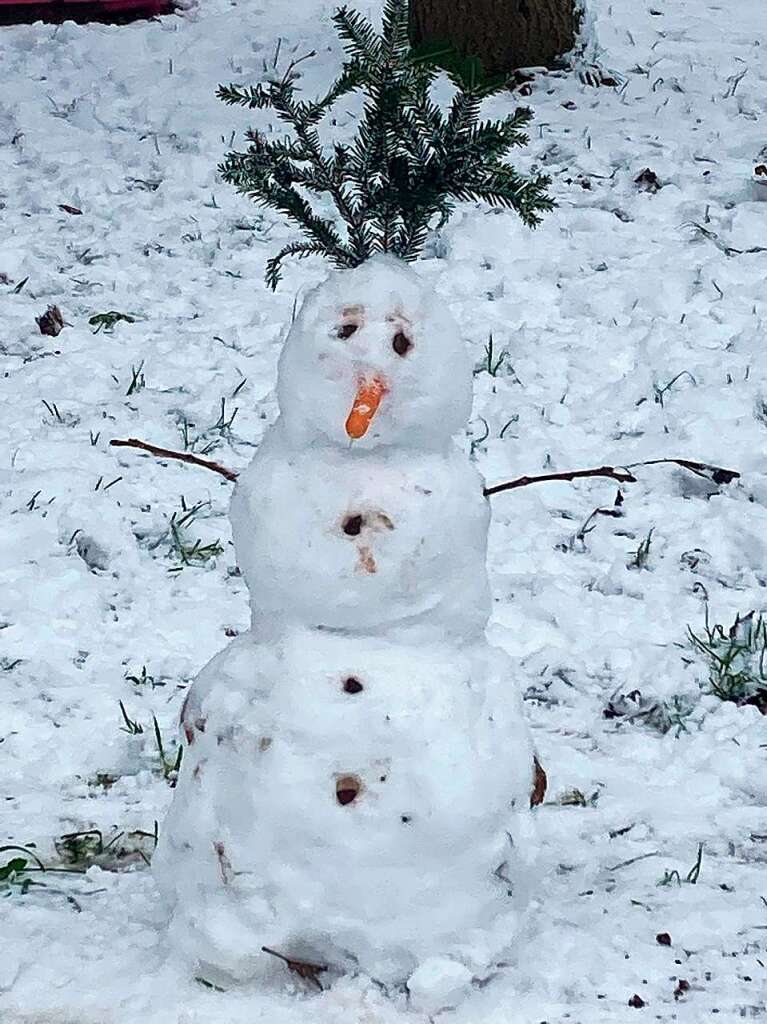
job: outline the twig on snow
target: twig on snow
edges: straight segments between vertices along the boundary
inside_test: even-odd
[[[635,468],[639,466],[646,466],[662,464],[675,464],[696,474],[711,479],[716,484],[728,484],[742,475],[737,471],[728,469],[697,461],[678,458],[661,458],[630,464],[626,468]]]
[[[526,486],[530,484],[555,480],[570,481],[580,478],[593,477],[607,477],[622,483],[636,482],[636,477],[626,469],[606,466],[593,469],[579,470],[545,474],[537,476],[523,476],[507,482],[484,488],[484,496],[488,497],[497,493]]]
[[[555,481],[570,481],[583,478],[604,477],[623,483],[636,482],[637,478],[629,471],[638,467],[665,464],[675,464],[696,474],[710,479],[717,484],[727,484],[740,477],[740,472],[710,464],[681,458],[667,457],[628,464],[624,467],[602,466],[597,468],[549,473],[535,476],[523,476],[509,481],[484,488],[483,493],[486,497],[505,491],[520,488],[536,483]],[[218,473],[231,482],[235,482],[240,474],[217,462],[189,453],[163,448],[135,438],[110,440],[110,446],[136,448],[161,458],[173,459],[200,466]]]
[[[526,486],[533,483],[557,480],[569,481],[580,478],[593,477],[607,477],[625,483],[636,482],[637,478],[629,471],[639,467],[664,464],[675,464],[705,478],[710,479],[717,484],[727,484],[740,477],[740,472],[705,463],[681,458],[669,457],[647,460],[629,464],[621,468],[606,466],[588,470],[581,470],[522,477],[484,489],[484,495],[489,496],[504,491]]]
[[[296,973],[303,979],[308,981],[323,992],[323,987],[320,980],[319,975],[328,970],[326,965],[312,963],[291,958],[266,946],[262,946],[262,951],[284,962],[290,971]]]
[[[139,449],[161,458],[169,458],[200,466],[215,471],[233,483],[238,477],[238,473],[214,461],[205,459],[188,452],[180,452],[156,446],[134,438],[126,439],[112,439],[109,445],[117,447],[130,447]]]

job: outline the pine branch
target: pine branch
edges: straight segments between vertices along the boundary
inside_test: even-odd
[[[384,56],[388,59],[401,61],[409,54],[410,46],[408,31],[408,0],[386,0],[382,17],[382,36]]]
[[[271,103],[269,92],[260,84],[254,87],[231,84],[227,86],[219,86],[216,93],[217,97],[228,105],[241,105],[253,109],[264,109],[269,107]]]
[[[276,256],[269,259],[266,265],[265,281],[268,287],[275,291],[282,275],[282,263],[286,257],[295,256],[299,259],[304,259],[312,255],[328,256],[332,259],[336,258],[319,242],[299,241],[287,244]]]
[[[378,36],[370,23],[362,15],[343,6],[332,15],[332,19],[340,37],[351,56],[367,64],[376,64],[381,58],[381,45]]]
[[[364,83],[365,77],[363,66],[360,61],[355,59],[347,63],[336,81],[322,98],[309,103],[304,102],[298,105],[297,111],[306,125],[311,126],[317,124],[338,99],[355,91]]]
[[[505,83],[480,81],[475,66],[463,77],[452,75],[458,90],[445,112],[429,93],[439,72],[434,59],[411,54],[408,39],[408,0],[385,0],[380,34],[361,13],[342,7],[332,17],[348,56],[337,78],[321,97],[309,101],[296,98],[297,62],[290,64],[282,78],[252,87],[232,84],[218,89],[223,102],[271,112],[289,131],[288,139],[271,139],[257,128],[247,131],[248,150],[228,153],[219,169],[224,179],[256,202],[279,211],[300,227],[310,244],[287,247],[268,265],[268,281],[275,287],[284,257],[323,252],[336,266],[355,266],[377,252],[391,252],[405,259],[417,258],[434,224],[444,225],[458,201],[478,201],[514,210],[531,227],[554,205],[546,190],[549,179],[542,175],[523,176],[503,161],[511,150],[529,142],[523,130],[532,114],[523,107],[498,120],[479,122],[482,98],[498,93]],[[324,145],[317,126],[341,98],[357,90],[365,96],[352,145]],[[314,198],[330,200],[339,215],[332,220],[313,209]]]

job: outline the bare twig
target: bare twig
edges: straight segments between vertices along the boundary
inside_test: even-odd
[[[500,492],[526,486],[535,483],[559,480],[566,481],[571,481],[578,478],[595,477],[608,477],[622,483],[636,482],[636,477],[626,469],[606,466],[593,469],[579,470],[546,474],[535,476],[523,476],[507,482],[484,489],[483,493],[487,497]]]
[[[623,467],[606,466],[590,469],[556,472],[534,476],[523,476],[507,482],[484,488],[483,495],[488,497],[501,492],[527,486],[531,484],[553,481],[570,481],[583,478],[604,477],[623,483],[633,483],[638,479],[629,471],[638,467],[665,464],[674,464],[707,478],[718,484],[727,484],[740,477],[740,472],[692,460],[669,457],[628,464]],[[218,473],[231,482],[236,481],[239,474],[217,462],[190,453],[166,449],[135,438],[110,440],[110,446],[136,448],[161,458],[173,459],[200,466]]]
[[[214,461],[205,459],[188,452],[175,451],[156,446],[134,438],[126,439],[112,439],[109,445],[117,447],[131,447],[146,451],[158,457],[178,460],[203,467],[218,473],[231,482],[237,481],[238,473]]]
[[[727,484],[740,477],[740,472],[688,459],[669,457],[649,460],[628,464],[622,468],[605,466],[594,469],[545,474],[538,476],[524,476],[511,481],[484,489],[484,495],[489,496],[504,491],[526,486],[529,484],[557,480],[571,481],[578,478],[595,477],[608,477],[625,483],[636,482],[636,477],[629,471],[639,467],[664,464],[675,464],[705,478],[710,479],[717,484]]]
[[[662,464],[675,464],[696,474],[707,478],[718,484],[728,484],[742,475],[737,471],[691,460],[676,458],[661,458],[630,464],[626,468],[635,468],[639,466],[646,466]]]

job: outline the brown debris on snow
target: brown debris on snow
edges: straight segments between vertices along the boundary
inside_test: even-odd
[[[538,758],[534,755],[533,762],[533,787],[530,798],[530,808],[540,805],[544,800],[547,789],[547,775]]]
[[[58,306],[50,304],[45,312],[35,319],[40,331],[43,335],[55,337],[58,336],[65,326],[61,312]]]
[[[215,841],[213,845],[218,861],[221,879],[224,886],[228,886],[232,880],[233,874],[231,863],[226,853],[223,842],[219,841]]]
[[[336,796],[337,802],[343,806],[350,804],[356,799],[362,788],[361,780],[356,776],[352,775],[347,775],[337,778],[336,783]]]

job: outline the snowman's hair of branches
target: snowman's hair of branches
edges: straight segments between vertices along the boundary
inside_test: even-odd
[[[290,64],[282,76],[254,86],[232,84],[219,86],[218,95],[225,103],[272,112],[288,132],[287,138],[252,128],[245,133],[247,148],[229,152],[218,169],[224,180],[258,203],[281,212],[301,228],[308,241],[287,246],[268,263],[266,281],[276,289],[285,257],[321,254],[338,267],[353,267],[379,252],[389,252],[408,261],[417,258],[432,226],[445,224],[459,201],[478,201],[515,210],[531,228],[555,205],[545,189],[551,179],[539,173],[521,174],[503,160],[512,149],[528,144],[523,129],[533,116],[528,108],[519,108],[500,120],[479,121],[481,100],[506,88],[506,80],[482,81],[475,66],[446,72],[457,89],[446,112],[430,98],[430,90],[440,71],[437,53],[416,57],[408,40],[408,0],[385,0],[380,34],[360,13],[341,6],[332,17],[347,56],[338,77],[325,94],[311,101],[297,98],[298,60]],[[355,136],[349,143],[323,144],[317,126],[339,100],[357,92],[365,97]],[[319,215],[306,195],[331,203],[338,216]]]

